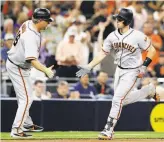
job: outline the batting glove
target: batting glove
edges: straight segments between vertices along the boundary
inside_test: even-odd
[[[53,78],[55,72],[52,70],[53,66],[52,66],[48,68],[46,68],[45,73],[47,76],[47,77],[51,79],[52,78]]]
[[[76,73],[77,78],[78,77],[82,77],[89,73],[90,73],[91,69],[90,67],[84,66],[79,66],[80,70],[77,72]]]
[[[146,72],[147,68],[146,66],[141,66],[139,70],[140,72],[138,76],[138,78],[142,78]]]

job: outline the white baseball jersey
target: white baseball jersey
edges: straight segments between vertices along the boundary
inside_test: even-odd
[[[11,61],[17,65],[18,65],[23,68],[30,68],[31,66],[32,65],[28,62],[26,62],[27,60],[32,59],[37,59],[39,55],[39,52],[41,40],[41,34],[34,29],[33,25],[31,20],[27,20],[29,21],[24,22],[20,28],[14,41],[12,47],[8,52],[8,57]]]
[[[118,30],[116,30],[110,34],[108,36],[104,42],[103,48],[102,49],[105,53],[109,53],[111,51],[109,50],[114,50],[115,54],[115,63],[118,65],[116,69],[114,80],[114,94],[112,102],[112,106],[108,117],[107,123],[105,126],[106,132],[103,131],[102,134],[104,134],[108,136],[108,137],[112,137],[114,129],[115,126],[120,116],[122,109],[123,106],[129,104],[139,101],[147,97],[153,97],[155,93],[155,87],[153,84],[149,84],[143,87],[139,90],[135,90],[135,85],[138,78],[138,74],[140,73],[140,68],[139,68],[142,64],[142,56],[141,51],[143,50],[147,50],[151,45],[151,43],[147,36],[142,33],[139,31],[133,29],[129,29],[126,33],[122,34],[120,34]]]
[[[104,44],[102,50],[107,53],[110,52],[111,49],[114,50],[115,54],[115,64],[123,68],[136,68],[142,65],[142,56],[141,54],[142,50],[146,50],[150,47],[151,43],[150,39],[145,35],[141,32],[130,28],[127,32],[122,35],[123,34],[120,34],[118,30],[116,30],[108,35],[109,36],[105,39]]]
[[[17,111],[12,127],[12,132],[10,133],[18,133],[23,131],[23,126],[25,125],[29,125],[29,126],[33,125],[32,119],[29,115],[29,110],[33,101],[32,89],[32,85],[31,80],[29,76],[30,75],[30,71],[31,63],[26,61],[32,59],[37,59],[39,55],[39,53],[41,38],[40,33],[36,31],[31,20],[27,20],[29,21],[24,22],[20,28],[14,41],[12,47],[8,53],[8,59],[6,63],[6,68],[9,76],[13,84],[16,94],[16,96],[18,100],[18,107]]]

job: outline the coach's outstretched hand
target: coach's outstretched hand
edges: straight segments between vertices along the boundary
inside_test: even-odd
[[[89,73],[90,73],[91,70],[92,69],[86,66],[78,66],[80,70],[77,72],[76,73],[77,78],[78,77],[82,77]]]
[[[54,71],[51,69],[55,66],[54,65],[50,66],[49,68],[47,68],[45,72],[48,78],[51,78],[49,79],[53,78],[54,74]]]

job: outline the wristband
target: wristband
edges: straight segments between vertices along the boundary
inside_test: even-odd
[[[144,60],[143,66],[144,66],[148,67],[149,65],[152,61],[149,57],[146,57],[145,62]]]

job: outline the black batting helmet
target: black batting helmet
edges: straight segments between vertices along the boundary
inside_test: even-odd
[[[128,25],[132,22],[133,18],[133,14],[132,10],[124,8],[122,8],[119,12],[118,14],[112,16],[117,19],[122,19],[124,21],[124,25]]]
[[[40,19],[50,22],[54,21],[52,20],[54,19],[50,17],[51,15],[49,10],[45,8],[38,8],[34,10],[33,17],[35,19]]]

